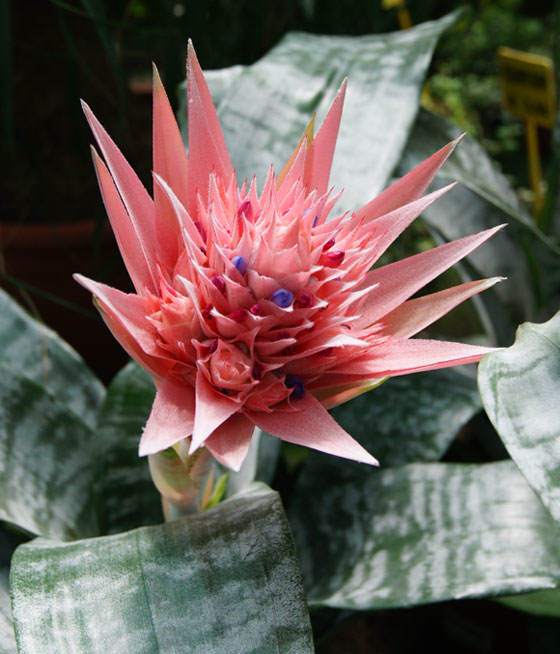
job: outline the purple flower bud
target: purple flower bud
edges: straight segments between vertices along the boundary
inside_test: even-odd
[[[295,375],[287,374],[284,381],[286,388],[293,388],[291,395],[292,399],[299,399],[303,397],[305,390],[303,382],[301,378]]]
[[[245,274],[247,270],[247,263],[246,259],[242,256],[236,255],[238,256],[233,257],[232,262],[232,263],[241,275]]]
[[[273,293],[270,298],[271,301],[281,308],[286,308],[290,306],[293,302],[294,296],[292,292],[284,288],[280,288]]]

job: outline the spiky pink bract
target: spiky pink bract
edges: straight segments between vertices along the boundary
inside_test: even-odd
[[[372,268],[393,240],[424,210],[451,187],[421,196],[456,144],[451,142],[356,212],[330,216],[336,199],[327,189],[346,87],[344,82],[315,138],[307,131],[285,169],[277,177],[271,168],[260,194],[255,183],[238,185],[211,97],[191,45],[187,63],[189,146],[188,156],[160,79],[154,70],[154,132],[153,148],[154,192],[152,198],[86,104],[84,110],[105,161],[94,150],[93,159],[106,209],[136,293],[130,295],[78,275],[76,279],[94,294],[107,325],[129,354],[153,376],[158,393],[140,443],[140,455],[155,453],[189,437],[191,452],[204,445],[222,463],[237,470],[245,457],[255,425],[287,441],[370,464],[377,462],[333,420],[325,408],[357,395],[371,380],[477,361],[488,348],[410,338],[459,303],[494,284],[496,279],[473,282],[410,301],[409,297],[482,243],[497,230],[492,229],[379,268]]]

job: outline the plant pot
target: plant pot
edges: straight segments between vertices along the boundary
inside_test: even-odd
[[[75,348],[103,381],[108,382],[126,362],[127,357],[110,333],[92,304],[91,296],[73,280],[72,274],[78,272],[124,289],[128,287],[129,283],[112,236],[106,223],[101,229],[94,220],[82,220],[74,222],[55,225],[19,224],[0,224],[0,283],[20,304],[50,327]]]

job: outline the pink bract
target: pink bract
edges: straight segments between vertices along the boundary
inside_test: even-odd
[[[140,455],[153,454],[189,437],[191,453],[203,445],[223,464],[237,470],[246,455],[255,425],[286,441],[374,465],[377,461],[334,421],[326,409],[355,396],[374,381],[388,377],[478,361],[490,348],[410,338],[461,302],[497,282],[496,278],[471,282],[415,299],[408,298],[491,236],[497,228],[472,235],[388,265],[372,268],[387,248],[416,217],[451,187],[421,196],[456,144],[446,145],[358,211],[330,216],[337,198],[329,190],[329,177],[346,89],[344,82],[317,134],[304,136],[283,172],[277,176],[271,168],[260,194],[254,181],[239,188],[206,82],[190,44],[187,65],[188,93],[188,155],[160,79],[154,71],[153,158],[153,199],[86,104],[83,108],[105,161],[93,150],[94,163],[107,212],[136,294],[128,294],[78,275],[77,280],[92,292],[107,324],[128,354],[152,375],[158,392],[140,443]]]

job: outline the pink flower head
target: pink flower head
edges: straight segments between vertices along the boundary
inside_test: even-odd
[[[283,440],[374,465],[377,461],[334,421],[326,409],[353,397],[375,382],[387,377],[477,361],[488,348],[411,337],[467,298],[491,286],[497,279],[472,282],[419,298],[408,298],[491,236],[493,229],[446,244],[389,265],[372,268],[390,244],[425,209],[451,187],[422,195],[456,144],[449,143],[356,212],[331,215],[337,198],[327,189],[346,87],[344,82],[316,136],[306,133],[280,176],[270,170],[260,194],[254,181],[239,188],[206,82],[190,43],[188,58],[188,155],[158,74],[154,71],[153,160],[153,199],[86,104],[83,108],[105,161],[93,150],[94,162],[105,206],[136,293],[128,294],[78,275],[77,280],[94,294],[105,321],[127,352],[152,375],[158,392],[140,443],[140,455],[152,454],[189,438],[191,453],[203,445],[223,464],[237,470],[245,457],[255,425]]]

